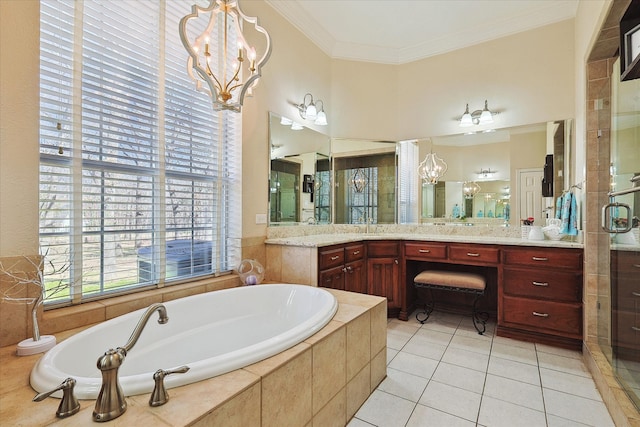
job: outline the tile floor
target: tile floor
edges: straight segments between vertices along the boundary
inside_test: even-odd
[[[363,405],[347,427],[391,427],[395,426],[418,427],[470,427],[474,426],[495,427],[537,426],[552,427],[594,426],[599,427],[615,426],[579,353],[553,347],[514,340],[495,336],[495,322],[489,324],[484,337],[475,331],[470,317],[438,312],[434,312],[426,324],[422,325],[412,317],[406,322],[395,319],[389,321],[387,332],[387,377]]]

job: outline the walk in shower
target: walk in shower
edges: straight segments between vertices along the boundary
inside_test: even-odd
[[[611,72],[611,86],[604,86],[600,99],[605,105],[610,99],[610,110],[604,105],[593,106],[599,113],[599,124],[610,124],[609,182],[604,182],[604,174],[600,175],[599,188],[606,194],[601,214],[602,218],[603,238],[599,243],[598,269],[600,277],[598,291],[598,341],[601,349],[611,365],[616,379],[635,405],[640,411],[640,240],[638,222],[640,215],[640,79],[620,81],[620,58],[613,65]],[[602,162],[606,157],[604,152],[597,161]]]

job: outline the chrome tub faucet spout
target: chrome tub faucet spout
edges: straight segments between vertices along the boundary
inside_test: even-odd
[[[95,406],[93,413],[93,420],[99,422],[103,422],[111,420],[120,416],[126,411],[127,405],[118,377],[118,369],[122,364],[128,352],[133,348],[140,336],[152,314],[157,310],[159,314],[158,323],[163,324],[167,323],[168,319],[166,309],[163,304],[158,303],[150,305],[140,319],[125,346],[107,350],[97,361],[97,366],[100,370],[102,374],[102,385]]]

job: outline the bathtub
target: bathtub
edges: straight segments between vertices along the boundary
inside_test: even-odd
[[[170,322],[159,325],[157,312],[152,315],[135,346],[129,351],[119,371],[120,384],[126,396],[152,392],[154,386],[153,373],[159,369],[168,369],[186,365],[191,368],[187,373],[167,375],[164,385],[169,388],[192,383],[226,373],[270,357],[299,343],[317,332],[329,322],[337,310],[337,301],[331,293],[323,289],[304,285],[270,284],[234,288],[182,298],[164,303]],[[76,379],[75,394],[78,399],[96,399],[101,387],[101,373],[95,363],[109,349],[125,345],[145,308],[107,321],[87,329],[61,342],[42,356],[33,368],[30,378],[31,385],[38,393],[54,389],[68,377]],[[61,398],[61,391],[53,396]]]

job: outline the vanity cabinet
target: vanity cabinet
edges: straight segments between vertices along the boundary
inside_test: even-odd
[[[625,251],[613,250],[611,256],[612,328],[612,343],[615,348],[618,357],[626,359],[637,360],[640,350],[640,251]]]
[[[386,297],[388,301],[387,307],[389,312],[394,312],[399,311],[401,307],[400,282],[400,243],[396,241],[369,241],[367,244],[367,265],[368,293],[374,295]]]
[[[366,271],[365,264],[365,246],[362,242],[353,244],[337,245],[321,248],[318,253],[318,264],[319,268],[318,281],[319,286],[335,289],[344,290],[363,293],[367,293]]]
[[[434,241],[408,241],[390,239],[386,240],[368,240],[318,247],[318,286],[326,287],[387,297],[388,315],[407,321],[419,302],[413,283],[415,275],[427,268],[474,272],[483,275],[487,282],[482,308],[493,315],[497,314],[497,335],[522,340],[531,341],[580,350],[582,345],[583,325],[582,291],[583,287],[583,250],[579,248]],[[619,297],[613,308],[613,321],[627,326],[614,338],[619,345],[634,351],[640,350],[640,315],[637,310],[640,300],[637,277],[640,264],[637,252],[630,252],[629,259],[622,253],[617,254],[616,262],[624,263],[623,273],[617,277]],[[461,307],[473,305],[473,298],[454,293],[444,293],[439,300],[440,304]]]
[[[539,247],[541,248],[529,247],[525,248],[503,248],[502,253],[502,265],[498,291],[498,335],[520,339],[531,340],[574,348],[582,344],[582,288],[583,284],[582,261],[582,250]]]

